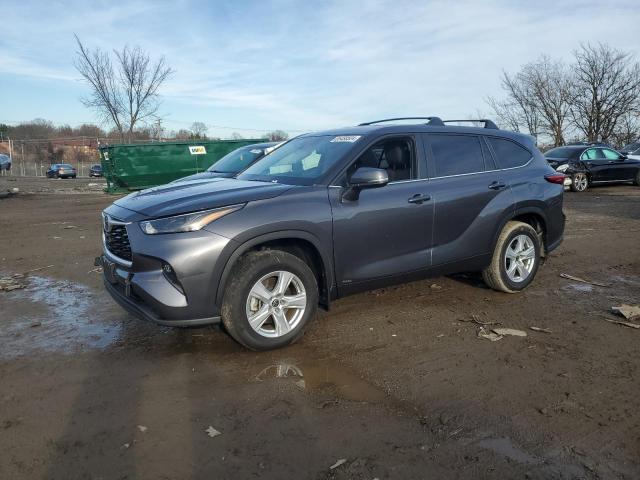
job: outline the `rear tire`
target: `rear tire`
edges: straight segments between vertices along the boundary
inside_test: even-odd
[[[499,237],[495,247],[491,263],[482,273],[485,283],[492,289],[508,293],[515,293],[524,289],[533,281],[539,267],[541,255],[541,243],[537,232],[528,224],[517,221],[510,221],[504,227]]]
[[[587,190],[589,183],[589,179],[585,173],[574,173],[571,178],[572,182],[570,187],[571,191],[576,192],[583,192]]]
[[[292,254],[278,250],[252,251],[242,256],[234,268],[224,293],[222,305],[222,322],[228,333],[239,343],[252,350],[267,350],[280,348],[293,343],[301,338],[307,325],[316,314],[318,302],[318,286],[314,273],[306,263]]]

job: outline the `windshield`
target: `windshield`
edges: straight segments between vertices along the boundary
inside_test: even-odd
[[[338,161],[350,150],[360,137],[356,135],[345,136],[323,135],[298,137],[288,142],[244,171],[238,178],[244,180],[253,180],[273,182],[296,185],[313,185]]]
[[[564,147],[560,147],[556,148],[550,150],[545,153],[545,157],[556,158],[570,158],[577,150],[573,148]]]
[[[264,154],[264,148],[248,146],[237,149],[226,155],[206,170],[210,172],[223,173],[236,173],[245,169]]]

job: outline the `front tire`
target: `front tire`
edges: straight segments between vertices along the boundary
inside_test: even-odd
[[[587,190],[589,182],[587,175],[584,173],[576,173],[572,175],[571,191],[578,192],[583,192]]]
[[[318,287],[315,275],[309,266],[299,258],[289,253],[277,250],[250,251],[239,260],[225,289],[222,306],[222,321],[228,333],[243,346],[252,350],[267,350],[280,348],[293,343],[301,338],[307,325],[315,315],[318,302]]]
[[[490,265],[482,273],[485,283],[492,289],[508,293],[515,293],[524,289],[533,281],[539,266],[541,254],[541,243],[537,232],[528,224],[517,221],[510,221],[504,227],[498,239]]]
[[[635,177],[634,181],[634,185],[639,186],[640,186],[640,169],[638,169],[638,170]]]

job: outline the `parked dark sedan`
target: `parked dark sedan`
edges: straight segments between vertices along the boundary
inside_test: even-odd
[[[72,165],[68,164],[52,164],[46,172],[46,176],[49,178],[76,178],[77,174],[76,169]]]
[[[101,164],[95,164],[93,165],[92,165],[89,172],[89,176],[92,177],[103,177],[102,166]]]
[[[630,156],[640,156],[640,142],[635,142],[628,144],[621,148],[620,152],[625,155]]]
[[[0,171],[7,170],[5,171],[10,171],[12,162],[10,157],[9,156],[4,154],[0,154]]]
[[[281,142],[267,142],[265,143],[253,144],[236,149],[223,157],[205,171],[200,173],[181,178],[171,183],[203,179],[220,178],[229,178],[233,177],[253,164],[275,149]]]
[[[598,146],[573,145],[554,148],[546,152],[545,157],[550,165],[555,169],[571,178],[571,183],[570,187],[572,191],[580,192],[584,191],[592,184],[622,182],[633,182],[640,187],[640,160],[632,159],[614,149]]]

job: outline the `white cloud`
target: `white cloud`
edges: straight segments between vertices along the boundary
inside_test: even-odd
[[[635,32],[640,16],[636,1],[590,2],[535,2],[487,1],[429,2],[376,0],[365,2],[332,1],[327,3],[286,1],[214,3],[168,2],[102,3],[101,7],[81,1],[64,9],[56,4],[16,3],[8,8],[0,44],[0,73],[69,81],[69,88],[78,90],[77,75],[72,66],[74,31],[91,47],[116,48],[126,43],[139,44],[155,56],[164,55],[177,72],[163,89],[168,122],[186,115],[209,116],[201,119],[214,124],[243,124],[265,128],[318,129],[388,116],[437,114],[447,117],[464,116],[477,109],[486,110],[485,96],[499,93],[499,77],[503,69],[511,71],[544,53],[567,59],[580,42],[604,41],[627,51],[637,51],[640,43]],[[42,117],[56,118],[43,106]]]

